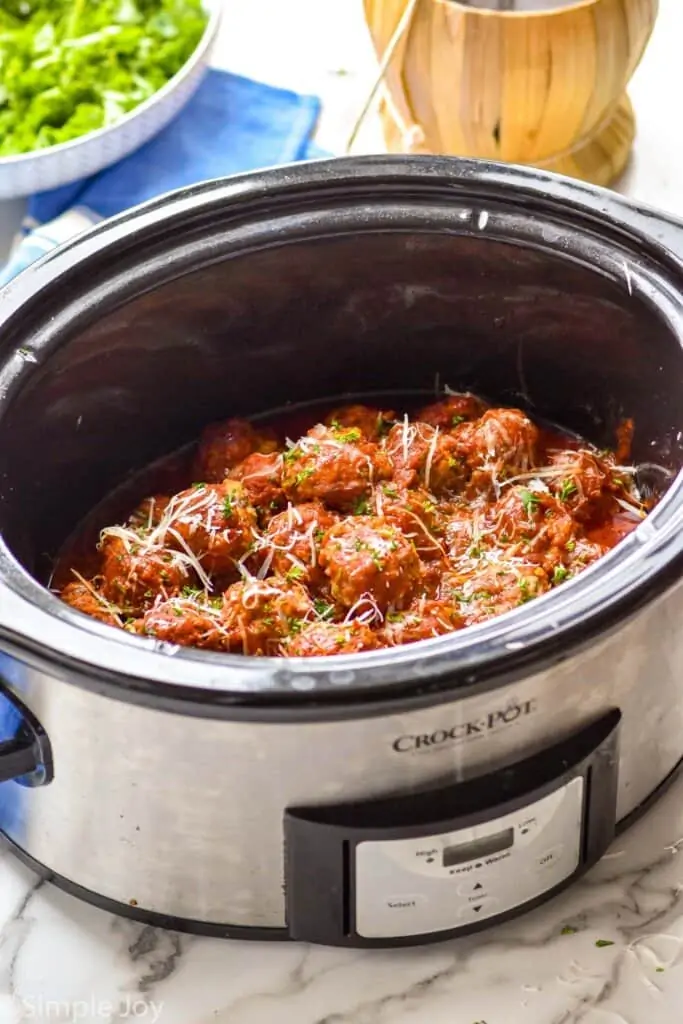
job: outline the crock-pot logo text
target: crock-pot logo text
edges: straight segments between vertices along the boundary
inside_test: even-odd
[[[471,721],[457,723],[447,728],[439,728],[429,733],[403,735],[394,740],[392,747],[398,753],[432,750],[446,744],[481,738],[505,726],[509,726],[531,714],[536,710],[536,700],[530,700],[511,704],[504,708],[493,711],[482,717]]]

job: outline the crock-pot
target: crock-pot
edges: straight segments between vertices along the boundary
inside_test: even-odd
[[[18,855],[66,890],[109,909],[151,923],[213,935],[297,939],[351,946],[412,944],[489,926],[551,897],[587,869],[671,778],[683,759],[683,490],[677,478],[683,449],[683,226],[615,195],[535,171],[451,159],[377,157],[310,163],[216,182],[178,192],[96,227],[21,275],[0,297],[0,637],[5,732],[1,746],[0,828]],[[93,505],[142,466],[192,441],[207,422],[346,394],[435,392],[446,385],[520,407],[607,446],[622,416],[635,419],[634,459],[643,475],[669,487],[655,511],[606,558],[554,592],[488,623],[412,646],[324,659],[245,658],[179,649],[112,629],[69,608],[47,590],[42,566]]]

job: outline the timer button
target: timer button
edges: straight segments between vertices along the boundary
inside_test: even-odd
[[[483,882],[475,881],[477,880],[473,879],[460,885],[457,890],[458,895],[464,896],[469,898],[479,896],[483,897],[487,895],[486,888]]]
[[[486,918],[495,915],[500,901],[493,897],[487,896],[483,896],[478,901],[471,901],[461,909],[458,915],[460,919],[466,918],[475,921],[481,918]]]

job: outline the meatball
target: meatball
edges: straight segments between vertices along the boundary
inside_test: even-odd
[[[130,516],[128,520],[127,525],[133,529],[140,529],[148,531],[159,524],[162,520],[163,516],[171,501],[170,497],[163,495],[156,495],[143,500]]]
[[[221,622],[220,598],[211,603],[190,597],[178,597],[157,604],[146,611],[142,620],[138,620],[135,631],[142,635],[153,637],[171,644],[219,651],[228,649],[227,636]]]
[[[421,563],[414,546],[395,526],[382,517],[361,516],[342,521],[327,533],[320,550],[320,563],[329,579],[332,597],[345,607],[351,608],[363,598],[371,598],[381,612],[390,607],[401,609],[409,603],[418,584],[421,573]]]
[[[450,573],[444,574],[440,598],[451,603],[460,613],[465,625],[470,625],[507,612],[546,592],[550,586],[550,581],[544,569],[534,563],[511,559],[505,562],[499,561],[483,565],[474,572],[466,576]]]
[[[284,507],[286,500],[282,487],[282,476],[283,462],[282,455],[277,452],[266,454],[256,452],[249,456],[229,473],[229,478],[241,481],[250,503],[261,513],[272,513]]]
[[[521,486],[515,486],[505,490],[500,498],[490,509],[487,519],[487,527],[501,544],[507,544],[531,541],[542,529],[558,516],[568,519],[561,506],[547,490],[534,490]]]
[[[235,481],[228,480],[221,484],[201,485],[182,492],[175,497],[167,514],[170,518],[167,534],[168,542],[182,550],[189,550],[197,559],[208,575],[227,576],[234,572],[237,562],[252,548],[257,537],[256,528],[256,512],[249,503],[243,486]]]
[[[356,653],[373,650],[381,646],[380,640],[369,626],[356,620],[339,624],[322,621],[310,622],[297,633],[291,636],[283,646],[283,651],[287,656],[296,657],[330,656]]]
[[[231,469],[255,452],[266,454],[276,451],[278,446],[274,435],[268,431],[256,431],[250,422],[238,419],[232,419],[208,426],[201,435],[195,465],[195,473],[198,479],[205,482],[216,483],[223,481]]]
[[[390,613],[387,615],[382,634],[387,644],[391,646],[410,643],[443,635],[462,628],[464,622],[462,617],[448,601],[428,600],[423,598],[410,607],[407,611]]]
[[[308,620],[315,617],[314,607],[309,595],[303,586],[278,577],[273,577],[262,580],[241,581],[232,585],[223,595],[222,625],[227,635],[227,642],[230,649],[248,655],[278,655],[281,642],[302,630]]]
[[[362,405],[349,405],[333,410],[325,420],[325,424],[335,430],[338,435],[358,431],[358,436],[347,436],[347,440],[358,440],[362,437],[369,440],[376,440],[383,436],[389,428],[391,422],[395,420],[395,413],[391,411],[384,411]]]
[[[619,490],[619,486],[614,482],[615,472],[611,465],[586,450],[554,452],[550,457],[552,476],[547,482],[551,490],[570,513],[578,520],[585,521],[595,515],[604,503],[605,498],[610,501],[610,496]]]
[[[127,614],[139,614],[151,606],[159,599],[167,599],[177,594],[186,586],[194,582],[194,576],[186,555],[151,542],[151,538],[122,535],[115,529],[111,532],[105,531],[101,542],[103,583],[101,590],[106,599],[119,607]]]
[[[385,449],[394,467],[394,480],[400,488],[424,487],[435,495],[441,495],[456,492],[461,489],[465,481],[465,469],[455,437],[425,423],[408,421],[407,416],[404,421],[391,428],[385,442]]]
[[[339,517],[319,503],[309,503],[296,506],[290,505],[287,510],[273,517],[269,523],[263,539],[263,547],[260,554],[267,565],[275,574],[314,588],[319,587],[326,579],[319,565],[319,549],[325,533],[338,522]]]
[[[316,426],[285,454],[282,485],[287,498],[294,503],[320,501],[334,509],[351,511],[357,503],[367,501],[375,483],[391,476],[391,463],[376,444],[365,440],[349,441],[339,440],[342,435],[328,427]]]
[[[487,411],[477,421],[462,424],[454,430],[458,454],[464,459],[471,473],[469,490],[472,494],[489,490],[504,480],[529,470],[534,463],[539,443],[539,432],[535,425],[519,410],[498,408]]]
[[[122,625],[118,613],[118,609],[109,602],[98,590],[95,581],[76,580],[67,584],[61,591],[59,596],[62,601],[84,614],[94,618],[109,625]]]
[[[464,421],[476,419],[482,415],[486,408],[485,402],[473,395],[466,393],[451,395],[420,410],[415,416],[416,420],[427,423],[444,431],[448,431],[457,426]]]
[[[412,541],[420,557],[427,560],[445,556],[446,552],[441,536],[444,524],[443,518],[432,496],[428,492],[421,488],[399,492],[397,488],[390,484],[382,484],[376,490],[373,502],[377,515],[382,516],[399,529],[406,537]]]

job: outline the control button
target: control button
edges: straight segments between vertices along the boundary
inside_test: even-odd
[[[486,917],[496,912],[496,908],[500,902],[496,898],[487,896],[482,896],[479,900],[471,902],[460,910],[458,917],[463,918],[475,919],[478,917]]]
[[[425,897],[419,893],[414,895],[404,895],[387,897],[385,901],[386,908],[393,911],[408,911],[413,910],[425,902]]]
[[[555,866],[561,859],[564,852],[564,846],[560,844],[547,850],[536,859],[536,870],[545,870]]]
[[[462,896],[471,897],[475,898],[480,895],[482,896],[486,895],[486,891],[485,886],[482,882],[471,880],[458,886],[457,893]]]

